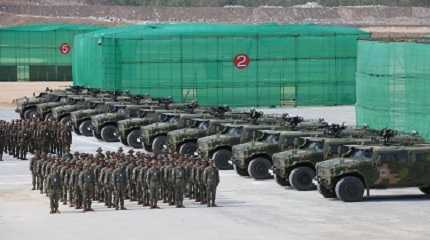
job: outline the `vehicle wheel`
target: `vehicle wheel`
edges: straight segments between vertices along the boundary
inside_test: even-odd
[[[281,186],[286,186],[290,185],[287,179],[287,178],[282,177],[277,174],[275,174],[275,181]]]
[[[236,172],[239,176],[249,176],[247,169],[243,169],[238,167],[235,165],[233,166]]]
[[[142,142],[141,139],[141,131],[139,130],[132,130],[127,136],[127,144],[132,147],[135,148],[143,148]]]
[[[64,125],[65,126],[71,126],[71,118],[67,116],[65,117],[64,117],[60,119],[60,123]]]
[[[232,156],[232,152],[226,149],[221,149],[214,152],[214,154],[212,156],[212,160],[213,160],[216,167],[221,170],[232,170],[233,168],[233,167],[229,162]]]
[[[363,200],[363,196],[365,188],[363,183],[359,178],[352,176],[348,176],[339,180],[336,185],[335,190],[337,198],[345,202],[358,202]]]
[[[184,155],[188,155],[190,156],[194,154],[197,150],[197,144],[193,142],[188,142],[181,144],[181,146],[179,148],[179,154]]]
[[[165,136],[159,136],[155,138],[152,143],[152,150],[154,154],[159,154],[163,153],[167,151],[167,137]]]
[[[93,136],[92,127],[91,121],[89,120],[85,120],[87,121],[83,121],[79,126],[79,131],[81,135],[89,137]]]
[[[426,186],[428,187],[421,187],[419,188],[421,192],[422,191],[424,194],[429,195],[430,195],[430,186]]]
[[[25,110],[23,114],[23,118],[27,120],[33,119],[37,119],[38,118],[38,114],[37,114],[36,110],[32,109],[29,109]]]
[[[271,177],[271,175],[269,173],[269,168],[270,170],[272,164],[271,163],[268,159],[260,157],[259,157],[250,161],[249,165],[248,166],[248,170],[249,176],[250,176],[257,180],[263,179],[267,179]]]
[[[289,181],[292,187],[297,190],[300,191],[304,191],[315,190],[316,186],[312,183],[312,181],[315,176],[315,171],[312,169],[308,167],[299,167],[292,170],[289,176]]]
[[[55,121],[55,118],[54,118],[52,113],[47,113],[44,120],[47,121]]]
[[[325,198],[336,198],[336,196],[335,192],[331,191],[330,191],[326,188],[324,186],[318,185],[317,188],[319,193]]]
[[[106,125],[108,126],[104,126],[101,130],[101,139],[106,142],[117,142],[119,141],[118,136],[118,129],[116,126],[112,125]]]

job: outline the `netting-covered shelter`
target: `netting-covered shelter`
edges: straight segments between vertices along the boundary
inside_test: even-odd
[[[414,40],[392,42],[384,40],[375,40],[373,41],[360,41],[358,47],[357,80],[357,96],[356,111],[357,123],[360,125],[368,124],[370,128],[391,128],[407,132],[416,131],[425,138],[430,139],[430,99],[428,95],[430,91],[430,61],[427,60],[430,55],[430,43],[425,40],[418,41]]]
[[[355,28],[346,27],[311,25],[281,25],[275,24],[253,25],[221,24],[158,24],[154,25],[139,25],[103,30],[77,36],[75,40],[74,71],[74,85],[117,91],[129,91],[133,94],[149,94],[153,96],[171,96],[177,101],[187,102],[196,98],[201,105],[212,105],[227,104],[231,106],[275,106],[291,104],[300,105],[334,105],[355,103],[355,79],[357,38],[367,38],[369,34]]]
[[[20,25],[0,28],[0,81],[72,81],[72,57],[74,49],[74,36],[78,34],[101,29],[97,26],[69,24],[38,24]]]

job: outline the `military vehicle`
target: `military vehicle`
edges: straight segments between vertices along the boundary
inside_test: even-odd
[[[36,113],[39,120],[50,121],[55,121],[56,119],[54,118],[52,110],[56,108],[64,106],[77,105],[84,103],[87,96],[85,95],[69,95],[59,101],[55,102],[49,102],[38,104],[36,106]]]
[[[34,118],[38,119],[39,117],[37,113],[37,109],[36,107],[38,104],[52,102],[56,102],[63,101],[69,93],[63,90],[57,90],[53,91],[49,90],[41,93],[37,96],[29,97],[27,97],[16,99],[16,104],[17,106],[15,110],[20,116],[23,119],[34,119]]]
[[[91,122],[91,116],[103,113],[109,112],[113,112],[116,110],[115,107],[116,104],[122,104],[119,102],[111,101],[105,102],[100,100],[93,102],[93,106],[91,108],[82,110],[75,111],[70,113],[70,116],[73,129],[76,134],[86,136],[93,136],[93,128]]]
[[[256,179],[266,179],[272,177],[269,172],[272,166],[272,154],[290,149],[294,147],[295,139],[300,137],[315,136],[319,136],[323,135],[323,131],[287,131],[265,130],[259,130],[257,136],[257,141],[253,141],[246,143],[233,146],[232,151],[232,162],[237,173],[242,176],[250,176]]]
[[[267,125],[239,124],[229,123],[227,124],[223,124],[223,129],[219,132],[217,134],[200,138],[197,140],[198,146],[198,151],[197,151],[202,158],[207,160],[210,159],[214,160],[215,165],[218,169],[223,170],[229,170],[234,168],[229,162],[231,160],[232,152],[232,147],[239,144],[248,142],[255,138],[257,130],[274,130],[282,128],[280,125]]]
[[[144,109],[140,111],[142,117],[125,119],[125,120],[118,121],[117,126],[118,124],[118,129],[121,143],[127,146],[130,146],[134,148],[143,148],[141,137],[141,127],[160,121],[160,115],[163,113],[168,113],[173,110],[161,109]]]
[[[277,183],[282,186],[290,185],[295,189],[300,191],[315,190],[317,187],[311,182],[315,176],[315,164],[328,159],[339,156],[341,148],[340,147],[344,145],[355,144],[368,144],[372,143],[372,139],[358,138],[354,138],[354,136],[349,136],[347,137],[338,138],[328,137],[306,137],[302,138],[301,145],[294,149],[277,153],[272,156],[273,164],[273,172]]]
[[[353,202],[362,201],[365,190],[368,197],[370,194],[370,189],[379,189],[409,187],[417,187],[424,193],[430,195],[430,175],[428,174],[430,170],[430,145],[426,144],[419,144],[410,146],[362,146],[356,145],[348,146],[349,151],[341,157],[324,161],[316,164],[316,176],[315,181],[321,194],[327,198],[332,198],[336,197],[345,202]]]
[[[228,119],[211,119],[199,118],[189,119],[190,123],[188,128],[179,129],[171,131],[167,134],[167,147],[169,152],[177,152],[183,155],[194,155],[198,148],[197,141],[199,138],[214,134],[222,130],[222,124],[227,123],[240,122],[240,120]]]
[[[77,98],[79,99],[81,97],[84,99],[81,101],[77,101],[76,104],[65,105],[52,108],[51,113],[52,111],[52,119],[56,121],[58,121],[66,125],[70,125],[71,123],[71,118],[70,114],[75,111],[93,108],[97,106],[97,104],[102,104],[107,101],[112,101],[112,98],[95,97],[81,96]]]
[[[160,118],[160,122],[155,123],[145,126],[141,127],[141,138],[143,142],[143,145],[146,151],[151,152],[157,154],[168,151],[166,146],[167,140],[167,133],[174,130],[179,129],[185,128],[189,122],[188,120],[194,118],[200,118],[208,115],[202,112],[192,113],[178,113],[173,112],[169,113],[165,113],[161,114]]]
[[[99,114],[91,116],[91,122],[93,134],[95,137],[106,142],[118,142],[119,140],[118,121],[123,120],[130,118],[142,118],[141,111],[143,109],[148,109],[152,106],[144,105],[132,105],[125,103],[119,103],[114,105],[110,112],[104,113]]]

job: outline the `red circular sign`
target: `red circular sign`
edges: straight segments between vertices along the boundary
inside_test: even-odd
[[[237,69],[243,69],[247,67],[250,63],[250,59],[248,55],[244,54],[240,54],[236,55],[233,61]]]
[[[67,43],[63,43],[63,45],[62,43],[59,49],[62,55],[63,54],[69,54],[71,50],[71,46]]]

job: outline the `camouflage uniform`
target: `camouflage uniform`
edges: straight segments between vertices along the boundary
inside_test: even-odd
[[[92,170],[89,165],[87,165],[85,170],[84,170],[80,173],[79,180],[79,184],[81,188],[82,192],[83,200],[83,210],[86,211],[92,211],[91,205],[93,196],[94,194],[95,180],[95,176]]]
[[[215,202],[216,196],[216,190],[219,183],[219,170],[211,163],[204,171],[203,176],[203,180],[206,188],[207,194],[206,192],[207,202],[207,206],[210,207],[214,207],[216,206]]]
[[[156,162],[155,161],[152,163],[152,167],[148,169],[146,176],[146,183],[148,184],[149,190],[150,200],[150,204],[151,208],[159,208],[157,204],[158,200],[158,192],[160,187],[161,179],[161,173],[159,167],[158,167]]]
[[[59,205],[58,202],[61,195],[62,185],[62,181],[59,172],[55,169],[48,177],[47,185],[47,189],[49,193],[50,202],[50,206],[51,210],[50,213],[59,213],[58,209]]]
[[[112,184],[114,187],[114,205],[116,209],[117,210],[122,209],[120,210],[125,210],[126,208],[124,207],[125,191],[127,187],[127,180],[125,170],[126,169],[118,164],[117,168],[113,171],[112,176]]]
[[[175,195],[175,204],[177,208],[183,208],[184,193],[186,181],[186,171],[181,162],[179,162],[179,164],[174,168],[173,169],[173,174]]]

